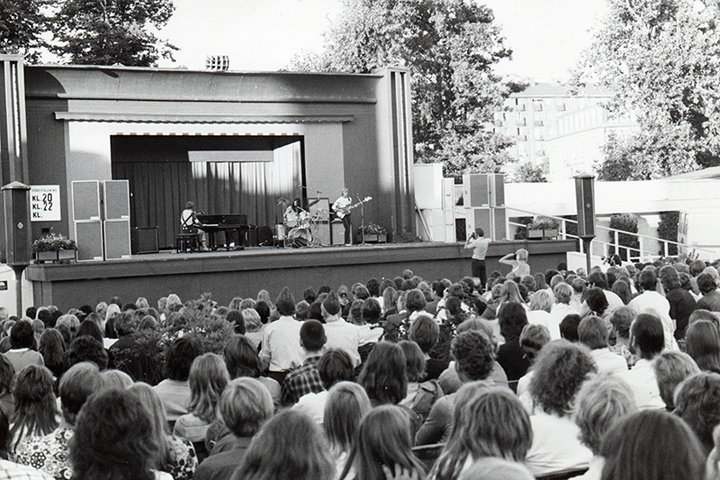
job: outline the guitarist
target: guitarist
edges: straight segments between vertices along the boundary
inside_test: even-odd
[[[333,203],[332,208],[338,218],[342,220],[345,231],[344,234],[344,241],[346,247],[352,245],[352,224],[351,220],[350,207],[352,203],[352,199],[349,194],[349,190],[345,187],[342,191],[342,195]]]

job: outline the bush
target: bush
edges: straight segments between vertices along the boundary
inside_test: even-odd
[[[618,253],[623,260],[628,260],[632,253],[638,254],[639,250],[639,242],[638,237],[627,234],[620,233],[618,236],[618,242],[621,247],[617,253],[612,245],[609,250],[610,255]],[[612,214],[610,221],[610,228],[634,233],[638,233],[638,219],[636,215],[630,213]],[[611,244],[615,241],[613,232],[609,232],[609,237]]]

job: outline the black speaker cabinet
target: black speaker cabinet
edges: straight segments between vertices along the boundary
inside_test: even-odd
[[[2,187],[2,192],[4,207],[5,242],[7,257],[7,265],[28,265],[31,259],[30,204],[29,200],[30,194],[30,187],[19,182],[13,182]]]
[[[152,227],[135,227],[134,230],[133,248],[134,252],[139,254],[148,253],[159,253],[159,237],[157,225]]]
[[[594,176],[587,174],[583,174],[575,177],[578,230],[578,236],[583,237],[595,237],[595,218],[594,195]]]

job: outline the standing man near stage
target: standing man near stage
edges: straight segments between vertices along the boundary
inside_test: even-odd
[[[349,206],[352,204],[352,199],[349,194],[349,190],[345,187],[342,191],[342,195],[333,203],[332,208],[338,217],[342,220],[345,231],[344,236],[344,242],[346,246],[352,245],[352,225]]]
[[[483,291],[486,281],[486,272],[485,259],[490,241],[489,239],[484,237],[484,230],[478,226],[466,242],[465,249],[473,249],[472,260],[472,276],[480,279],[479,290]]]

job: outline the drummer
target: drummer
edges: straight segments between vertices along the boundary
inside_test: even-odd
[[[293,228],[303,224],[307,218],[307,212],[301,207],[301,198],[294,198],[292,205],[288,206],[284,213],[283,217],[285,223],[288,228]]]

